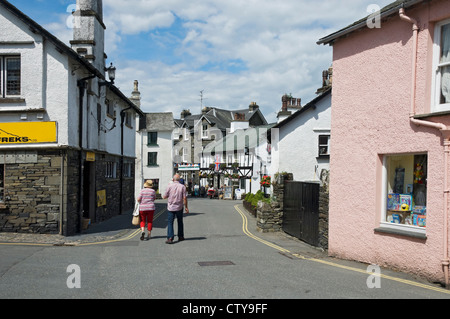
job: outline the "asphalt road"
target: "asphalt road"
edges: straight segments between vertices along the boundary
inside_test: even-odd
[[[166,245],[166,211],[157,215],[151,241],[141,241],[135,227],[128,223],[132,219],[127,217],[115,220],[114,231],[121,235],[112,240],[89,242],[87,235],[99,237],[99,233],[92,232],[85,235],[83,243],[72,246],[61,246],[34,244],[0,243],[0,298],[58,298],[87,298],[176,299],[185,300],[204,299],[324,299],[433,299],[450,298],[449,291],[402,273],[381,269],[381,277],[367,271],[368,265],[329,258],[322,252],[303,243],[281,234],[262,234],[257,232],[255,218],[246,212],[239,201],[232,201],[201,199],[189,199],[190,214],[184,217],[186,241]],[[106,222],[101,231],[108,233]],[[371,282],[375,288],[369,288]],[[159,207],[164,207],[164,200]]]

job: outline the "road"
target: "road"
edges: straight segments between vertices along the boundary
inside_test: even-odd
[[[450,298],[449,291],[402,273],[381,269],[381,277],[367,272],[368,265],[329,258],[322,252],[282,234],[262,234],[257,232],[255,219],[244,210],[240,201],[230,201],[202,199],[189,199],[191,213],[184,218],[186,240],[171,245],[165,244],[167,224],[164,209],[157,215],[151,241],[141,241],[135,227],[124,223],[122,233],[126,231],[127,235],[115,240],[94,242],[68,246],[41,245],[0,243],[0,298],[68,298],[90,298],[175,299],[186,300],[203,299],[258,299],[348,299],[424,299]],[[368,288],[368,282],[375,283],[375,288]],[[159,205],[160,211],[165,206],[162,200]],[[131,221],[131,217],[126,216],[126,221]]]

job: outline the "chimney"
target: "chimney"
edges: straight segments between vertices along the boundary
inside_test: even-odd
[[[328,70],[324,70],[322,73],[322,87],[317,90],[316,94],[319,94],[327,90],[331,87],[332,87],[333,69],[331,66]]]
[[[249,106],[249,110],[252,111],[252,112],[257,110],[258,108],[259,110],[259,107],[256,102],[251,102],[251,104]]]
[[[181,119],[183,119],[188,116],[192,115],[189,109],[186,110],[186,109],[182,111],[181,114]]]
[[[74,18],[73,39],[70,43],[74,51],[83,56],[97,68],[100,72],[105,73],[105,60],[106,56],[104,50],[104,34],[106,28],[103,21],[103,9],[102,0],[77,0],[76,5],[76,10],[73,14]]]
[[[139,84],[137,80],[135,80],[134,83],[134,89],[130,98],[130,99],[136,106],[140,108],[141,106],[141,95],[138,88]]]

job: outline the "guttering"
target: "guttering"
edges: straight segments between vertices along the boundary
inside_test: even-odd
[[[406,15],[403,6],[399,10],[400,19],[404,21],[412,24],[413,36],[413,42],[412,49],[413,53],[412,64],[411,93],[410,118],[410,122],[416,125],[438,129],[442,134],[444,141],[444,199],[443,222],[443,259],[441,262],[443,268],[446,287],[449,287],[449,268],[450,262],[448,250],[448,218],[449,214],[448,210],[449,188],[448,184],[449,178],[448,168],[450,156],[450,131],[444,123],[439,123],[416,119],[414,118],[416,111],[416,89],[417,67],[418,36],[419,28],[416,20]]]
[[[342,37],[344,37],[351,33],[367,27],[367,21],[368,17],[362,19],[345,28],[342,29],[325,37],[320,39],[316,42],[318,45],[322,44],[326,45],[327,44],[332,45],[334,41]],[[425,0],[406,0],[401,3],[393,7],[389,5],[381,9],[380,16],[380,20],[396,14],[402,8],[409,8],[418,4]]]

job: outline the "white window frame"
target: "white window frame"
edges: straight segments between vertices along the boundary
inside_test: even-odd
[[[9,98],[14,97],[16,98],[21,96],[22,92],[22,65],[21,56],[19,55],[2,55],[4,56],[0,56],[0,98]],[[20,68],[20,77],[19,94],[8,94],[7,86],[7,82],[8,72],[6,67],[7,63],[6,63],[8,59],[19,59],[21,65]]]
[[[201,126],[202,124],[202,138],[208,138],[208,124],[203,124],[202,122]],[[206,125],[206,129],[205,131],[205,127]]]
[[[433,68],[432,91],[431,112],[434,113],[435,112],[450,111],[450,103],[440,103],[441,91],[441,75],[440,68],[446,66],[450,66],[450,62],[440,63],[441,43],[441,28],[445,25],[450,24],[450,19],[447,19],[436,23],[435,28],[433,46]]]

